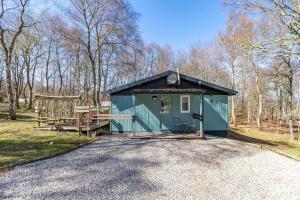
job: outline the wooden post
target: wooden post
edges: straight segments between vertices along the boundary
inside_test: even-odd
[[[40,109],[38,107],[38,116],[37,120],[38,128],[40,128],[40,118],[41,120],[40,115]]]
[[[87,119],[87,136],[90,136],[90,116],[91,112],[90,105],[88,107],[88,111],[87,116],[88,114]]]
[[[200,111],[202,118],[201,116],[200,123],[200,137],[203,138],[204,138],[204,96],[202,92],[201,97],[201,113]]]
[[[38,129],[40,126],[40,110],[39,105],[39,101],[37,98],[37,108],[36,106],[38,116],[37,121]]]
[[[97,104],[97,115],[98,117],[100,113],[99,110],[99,104]],[[97,125],[101,124],[100,123],[100,121],[97,116]]]
[[[135,123],[136,111],[136,96],[137,95],[133,94],[133,98],[134,110],[134,116],[131,120],[132,126],[133,136],[135,136],[135,131],[134,127]]]

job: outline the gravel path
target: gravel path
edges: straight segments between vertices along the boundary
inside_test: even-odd
[[[256,199],[300,199],[300,163],[272,152],[241,144],[233,140],[216,138],[205,141],[195,140],[180,141],[176,140],[133,140],[116,138],[112,137],[100,140],[94,143],[67,154],[50,159],[17,167],[0,178],[0,199],[140,199]]]

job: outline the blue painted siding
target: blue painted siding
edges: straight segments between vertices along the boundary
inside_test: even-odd
[[[227,109],[228,102],[228,98],[227,96],[219,95],[215,95],[211,96],[205,95],[204,98],[204,131],[227,131],[228,127],[228,107]]]
[[[111,96],[110,101],[111,99],[111,113],[114,114],[128,114],[133,115],[134,113],[134,101],[133,96]],[[116,120],[112,120],[111,123],[111,130],[114,131],[118,131],[120,132],[125,131],[132,131],[133,129],[133,125],[131,120],[118,119]]]
[[[152,131],[162,131],[166,130],[175,131],[183,131],[174,125],[174,117],[180,118],[182,123],[189,122],[192,118],[193,113],[201,114],[201,95],[190,95],[190,113],[181,113],[180,106],[180,96],[186,94],[168,94],[154,95],[159,98],[155,100],[152,99],[153,94],[138,94],[131,96],[119,96],[111,95],[111,114],[127,114],[136,115],[136,121],[120,119],[111,121],[111,131],[117,132],[128,131],[144,132],[145,131],[151,132]],[[204,99],[204,130],[227,130],[227,96],[205,96]],[[160,112],[160,100],[162,96],[170,96],[171,100],[171,112],[162,114]],[[196,130],[200,130],[200,122],[195,119]]]

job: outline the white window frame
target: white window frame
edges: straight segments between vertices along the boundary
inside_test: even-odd
[[[190,113],[190,95],[181,95],[180,101],[180,105],[181,113]],[[188,110],[183,110],[182,107],[182,99],[187,97],[188,99]]]

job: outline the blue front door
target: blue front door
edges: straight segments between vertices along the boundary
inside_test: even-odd
[[[172,130],[173,126],[172,122],[172,118],[173,100],[172,95],[171,95],[165,94],[167,95],[160,95],[159,101],[160,103],[159,107],[160,123],[160,130],[163,131],[168,131]]]

